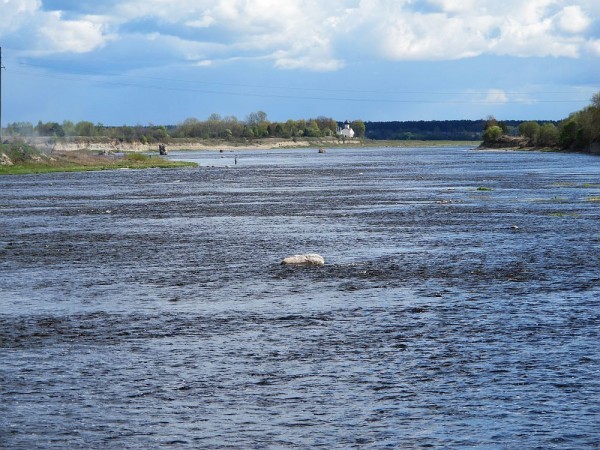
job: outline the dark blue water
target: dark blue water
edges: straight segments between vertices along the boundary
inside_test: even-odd
[[[596,448],[600,447],[600,158],[586,155],[513,152],[478,152],[467,149],[385,149],[298,150],[179,153],[170,157],[200,162],[198,169],[126,171],[0,177],[0,448],[541,448]],[[278,264],[285,255],[318,252],[327,260],[323,268],[290,268]]]

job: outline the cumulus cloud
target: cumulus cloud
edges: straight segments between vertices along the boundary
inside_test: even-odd
[[[25,23],[32,19],[41,6],[41,0],[0,0],[0,36],[6,35],[17,30]]]
[[[560,29],[573,34],[584,32],[590,24],[591,20],[583,11],[579,5],[566,6],[555,18]]]
[[[424,0],[420,2],[409,0],[331,0],[325,3],[312,0],[182,0],[175,2],[164,0],[124,0],[102,4],[102,16],[90,16],[90,4],[78,14],[75,6],[71,6],[68,17],[57,11],[43,11],[40,0],[0,0],[0,15],[10,25],[0,25],[0,33],[15,33],[20,29],[34,29],[39,39],[37,47],[47,52],[89,53],[117,39],[122,43],[134,35],[158,33],[173,46],[182,48],[173,55],[185,54],[192,64],[207,66],[206,61],[233,60],[238,57],[271,60],[274,66],[284,69],[337,70],[353,58],[376,58],[392,60],[452,60],[484,55],[577,57],[584,52],[596,52],[598,37],[592,25],[600,13],[597,0],[504,0]],[[204,51],[190,52],[189,48],[201,47]]]
[[[375,29],[376,22],[381,20],[381,25],[373,41],[375,49],[378,41],[383,55],[396,60],[411,59],[427,60],[436,59],[459,59],[485,54],[494,54],[518,56],[534,56],[577,57],[584,42],[583,34],[592,20],[580,5],[561,6],[562,1],[550,0],[530,0],[526,2],[510,0],[504,2],[448,0],[431,0],[430,4],[435,7],[430,11],[412,10],[405,5],[398,7],[381,0],[371,0],[372,3],[378,3],[377,8],[369,10],[385,10],[385,15],[362,18],[369,24],[364,28]]]
[[[110,17],[82,15],[76,19],[65,20],[61,11],[43,11],[41,0],[0,0],[0,35],[12,35],[19,38],[21,46],[26,54],[39,55],[70,52],[75,53],[86,53],[103,46],[112,37],[106,32],[104,20],[110,21]]]
[[[60,11],[47,14],[46,19],[43,24],[39,27],[39,34],[41,38],[41,48],[47,52],[56,53],[70,52],[75,53],[86,53],[103,46],[108,38],[103,32],[103,24],[96,21],[92,17],[80,20],[62,20]]]

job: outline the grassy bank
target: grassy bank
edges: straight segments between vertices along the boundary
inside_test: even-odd
[[[142,154],[100,154],[96,152],[84,151],[54,152],[48,155],[29,145],[21,143],[0,144],[0,175],[7,175],[56,172],[96,171],[103,170],[128,169],[171,168],[189,166],[196,166],[197,164],[189,162],[180,162],[170,161],[158,156]]]

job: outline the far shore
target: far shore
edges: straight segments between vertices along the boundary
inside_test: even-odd
[[[200,151],[263,150],[298,148],[331,148],[366,147],[419,147],[478,146],[481,141],[418,141],[414,140],[398,141],[386,141],[362,139],[312,138],[293,138],[289,139],[273,138],[268,138],[239,141],[231,141],[223,139],[180,139],[170,138],[160,142],[166,146],[167,151]],[[27,143],[49,153],[53,151],[63,152],[87,150],[102,152],[140,152],[145,153],[158,152],[159,142],[149,143],[121,141],[117,139],[101,138],[72,137],[62,138],[36,137],[26,139]]]

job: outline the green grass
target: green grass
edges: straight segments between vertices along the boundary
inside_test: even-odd
[[[198,165],[190,162],[180,162],[170,161],[158,156],[135,153],[126,154],[122,156],[108,155],[100,155],[94,152],[86,151],[79,151],[56,153],[47,156],[33,147],[25,144],[16,143],[0,145],[0,153],[4,153],[14,165],[0,165],[0,175],[13,175],[39,173],[93,171],[123,169],[172,168],[181,167],[194,167]]]
[[[486,187],[479,187],[478,186],[477,191],[492,191],[492,188]]]

